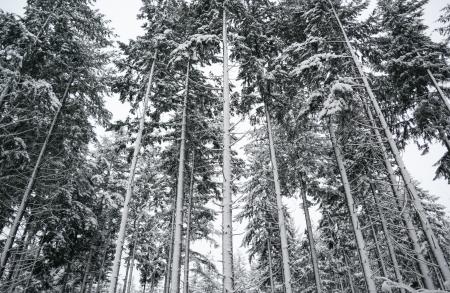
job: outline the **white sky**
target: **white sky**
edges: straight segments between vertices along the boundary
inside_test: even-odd
[[[445,152],[444,148],[439,145],[433,145],[429,154],[425,156],[421,156],[415,146],[408,146],[404,154],[404,158],[407,166],[412,176],[420,182],[423,188],[440,197],[439,202],[445,206],[450,213],[450,202],[449,185],[444,180],[433,180],[435,168],[433,166]],[[120,40],[125,42],[129,39],[134,38],[142,32],[141,24],[136,18],[141,4],[141,0],[97,0],[96,6],[111,22],[111,27],[113,27]],[[425,22],[430,28],[429,32],[434,40],[439,40],[439,35],[433,31],[438,25],[436,22],[440,14],[440,11],[445,5],[450,4],[450,0],[430,0],[425,10]],[[115,119],[124,119],[128,114],[128,108],[121,104],[116,97],[111,97],[107,102],[107,107],[113,114]],[[292,200],[286,201],[289,208],[294,215],[296,225],[302,234],[305,228],[302,211],[298,208],[299,202]],[[0,0],[0,9],[11,12],[20,13],[27,0]],[[220,249],[216,251],[213,247],[200,247],[206,244],[204,243],[197,248],[204,252],[213,251],[213,255],[218,260],[220,257]],[[234,245],[235,249],[239,248],[241,236],[237,236]],[[243,227],[236,225],[237,234],[241,232]],[[313,217],[318,220],[318,213],[312,210]],[[371,7],[375,6],[373,1]]]

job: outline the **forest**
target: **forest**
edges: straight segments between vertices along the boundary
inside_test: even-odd
[[[444,8],[436,20],[441,41],[433,41],[424,22],[424,9],[429,0],[378,0],[375,9],[365,18],[371,0],[142,0],[138,18],[142,23],[142,34],[126,42],[118,41],[107,17],[95,8],[95,0],[27,0],[23,15],[0,10],[0,292],[123,293],[219,293],[450,292],[450,210],[410,175],[403,153],[411,143],[425,159],[432,145],[441,145],[446,152],[434,166],[432,178],[450,180],[450,3]],[[114,120],[106,102],[115,95],[129,112],[125,119]],[[304,231],[296,228],[291,204],[301,208]],[[199,248],[203,242],[216,248],[220,256]],[[246,228],[240,236],[235,229],[238,224]],[[106,134],[99,137],[97,127],[106,128]]]

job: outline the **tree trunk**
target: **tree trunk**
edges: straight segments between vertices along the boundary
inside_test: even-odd
[[[187,225],[186,229],[185,248],[184,272],[183,293],[189,293],[189,274],[190,252],[190,241],[191,223],[191,219],[193,204],[194,182],[195,155],[192,151],[191,164],[191,171],[190,180],[189,195],[188,210],[186,218]]]
[[[316,285],[316,289],[317,293],[318,293],[322,292],[321,285],[321,281],[320,277],[319,270],[317,255],[313,233],[309,211],[309,207],[308,205],[305,187],[305,185],[302,179],[301,178],[301,183],[302,189],[300,190],[306,222],[308,237],[312,262],[314,271],[314,276]]]
[[[446,286],[450,289],[450,270],[441,247],[427,218],[425,210],[415,187],[413,181],[408,172],[399,151],[392,134],[387,123],[366,76],[362,66],[351,45],[344,28],[332,4],[331,0],[329,0],[330,5],[332,5],[332,10],[341,29],[348,48],[351,54],[357,69],[362,79],[378,118],[384,131],[402,177],[406,185],[408,191],[411,197],[416,210],[424,232],[434,257],[437,262],[445,281]]]
[[[448,99],[442,90],[435,78],[431,71],[428,69],[427,68],[427,72],[434,85],[440,96],[442,101],[446,107],[449,112],[450,112],[450,103]]]
[[[85,269],[83,278],[80,292],[83,293],[85,293],[86,286],[90,270],[91,263],[92,259],[92,256],[94,248],[93,249],[92,245],[89,251],[88,258]]]
[[[281,189],[279,177],[275,150],[273,138],[272,131],[271,121],[267,104],[265,102],[265,110],[267,129],[269,142],[270,154],[273,175],[275,188],[278,216],[278,222],[280,233],[281,248],[282,252],[283,272],[284,281],[285,289],[286,293],[292,293],[291,277],[289,261],[288,242],[288,238],[286,229],[285,222],[282,199],[281,194]]]
[[[269,270],[270,285],[271,289],[271,293],[275,293],[274,281],[273,276],[272,259],[271,245],[270,236],[269,234],[267,238],[268,252]]]
[[[375,246],[377,253],[378,260],[383,276],[384,277],[389,278],[386,268],[382,253],[379,243],[377,233],[378,233],[374,223],[372,219],[370,218],[371,223],[370,223],[372,235],[374,240]]]
[[[127,286],[127,282],[130,268],[131,257],[129,256],[127,259],[126,263],[126,267],[125,276],[123,280],[123,284],[122,293],[126,293]]]
[[[9,251],[12,246],[14,241],[21,221],[28,203],[29,196],[30,196],[38,173],[40,165],[44,157],[48,144],[56,126],[56,123],[64,106],[66,101],[69,94],[69,89],[74,79],[73,75],[72,75],[69,82],[66,87],[65,91],[61,100],[61,103],[56,112],[51,124],[44,142],[42,146],[38,157],[35,163],[33,171],[29,180],[26,188],[22,197],[21,203],[19,207],[11,227],[5,244],[0,258],[0,279],[3,275],[3,273],[9,257]]]
[[[107,245],[105,245],[104,250],[104,251],[100,268],[97,279],[97,282],[96,293],[100,293],[102,285],[102,280],[104,268],[105,263],[108,249],[107,250]],[[106,243],[108,240],[107,238]]]
[[[44,243],[44,239],[46,235],[47,231],[45,230],[43,234],[42,238],[38,245],[38,249],[33,259],[33,261],[32,265],[30,269],[30,274],[27,279],[25,287],[25,292],[29,287],[33,276],[33,272],[36,264],[39,258],[40,253],[42,249]]]
[[[182,123],[181,137],[179,158],[176,205],[175,216],[174,237],[172,266],[170,288],[170,293],[178,293],[180,285],[181,247],[182,238],[183,218],[184,188],[184,179],[185,157],[186,131],[187,109],[187,105],[189,93],[189,85],[190,61],[188,61],[186,73],[185,90],[184,100],[183,104]]]
[[[389,159],[388,154],[379,131],[371,110],[370,108],[364,100],[362,100],[363,103],[378,144],[381,149],[383,159],[388,175],[392,191],[397,201],[398,207],[405,225],[410,240],[417,259],[417,263],[425,285],[425,288],[430,289],[434,289],[434,285],[430,275],[430,271],[425,258],[422,252],[422,250],[416,230],[411,217],[409,209],[403,211],[403,206],[406,206],[405,200],[401,194],[397,184],[394,169]],[[376,196],[374,200],[377,200]]]
[[[157,53],[155,51],[155,55],[152,62],[149,78],[145,95],[143,105],[142,117],[140,119],[139,129],[138,132],[134,147],[132,163],[131,162],[130,172],[127,184],[127,188],[122,214],[120,228],[116,245],[115,254],[112,271],[110,278],[109,293],[115,293],[119,271],[122,252],[125,239],[126,226],[128,217],[129,203],[131,199],[133,188],[135,171],[138,157],[141,145],[142,135],[144,128],[146,112],[147,110],[152,84],[155,66]]]
[[[232,217],[232,201],[231,178],[231,149],[230,126],[230,97],[229,93],[228,52],[227,27],[227,20],[225,4],[224,3],[223,10],[223,101],[223,132],[223,183],[222,220],[222,253],[223,275],[223,293],[234,293],[233,260],[233,240]]]
[[[168,256],[166,272],[165,271],[165,276],[164,293],[168,293],[170,288],[171,265],[172,261],[173,249],[174,229],[175,221],[175,202],[173,199],[172,206],[171,229],[170,230],[171,236],[170,240]]]
[[[350,288],[352,293],[355,293],[355,290],[353,280],[352,273],[350,269],[348,259],[346,254],[344,254],[344,259],[346,267],[347,276],[349,280],[349,282]]]
[[[94,279],[95,278],[91,277],[89,282],[88,291],[86,292],[91,293],[92,292],[92,288]]]
[[[403,283],[403,278],[401,274],[393,243],[390,235],[386,220],[383,212],[378,200],[373,183],[371,183],[370,186],[374,198],[374,202],[376,206],[383,230],[388,248],[389,255],[393,265],[394,271],[396,277],[396,281],[400,283]],[[404,293],[404,289],[400,289],[401,292]]]
[[[360,259],[362,268],[368,291],[368,292],[372,293],[376,293],[376,288],[375,283],[373,279],[373,275],[372,271],[370,267],[370,263],[365,246],[365,243],[362,232],[360,228],[360,224],[355,210],[355,206],[350,186],[344,164],[342,155],[338,145],[332,124],[330,118],[329,125],[329,129],[330,135],[334,150],[336,159],[339,169],[341,176],[342,183],[344,188],[349,212],[351,220]]]
[[[136,240],[136,238],[134,241],[132,253],[131,260],[130,268],[129,273],[127,287],[126,289],[126,293],[130,293],[131,286],[133,274],[135,258]],[[125,293],[125,290],[124,291]]]

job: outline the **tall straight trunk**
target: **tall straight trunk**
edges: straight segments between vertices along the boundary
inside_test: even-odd
[[[412,199],[413,205],[416,210],[425,235],[431,250],[444,278],[446,286],[450,289],[450,270],[441,247],[427,218],[426,212],[422,204],[421,200],[415,187],[412,179],[407,170],[394,139],[376,98],[374,94],[361,64],[349,40],[345,30],[335,10],[331,0],[328,0],[331,6],[334,14],[343,34],[345,41],[353,59],[356,67],[361,77],[377,116],[385,133],[392,152],[399,168],[402,178]]]
[[[372,236],[374,240],[376,250],[377,254],[378,261],[383,275],[383,277],[389,277],[387,272],[385,263],[383,257],[378,238],[377,234],[378,232],[372,219],[370,218],[371,223],[370,224],[371,228]]]
[[[170,240],[168,256],[165,275],[164,293],[168,293],[170,288],[171,267],[173,252],[174,229],[175,221],[175,200],[173,200],[172,205],[172,214],[171,221],[170,236]]]
[[[227,12],[224,3],[223,10],[223,104],[223,186],[222,217],[222,248],[223,280],[223,293],[234,293],[233,261],[233,245],[232,212],[231,170],[231,149],[230,126],[230,105],[228,61],[227,19]]]
[[[144,128],[146,112],[148,107],[149,100],[152,84],[157,55],[156,51],[152,63],[149,78],[144,98],[142,116],[140,120],[139,128],[134,147],[133,156],[130,168],[130,172],[127,184],[127,189],[122,214],[120,228],[116,245],[115,254],[112,271],[110,278],[109,293],[115,293],[116,289],[120,266],[122,252],[125,239],[126,226],[128,217],[129,207],[129,203],[132,196],[134,180],[135,171],[141,145],[142,136]]]
[[[29,238],[30,235],[26,236],[29,228],[30,218],[25,218],[24,229],[20,241],[19,239],[19,244],[17,248],[17,252],[15,253],[13,258],[11,262],[12,262],[12,264],[9,270],[8,274],[6,278],[6,282],[10,282],[17,270],[16,268],[19,263],[19,267],[23,254],[23,249],[25,245],[25,241],[28,241],[30,237]]]
[[[272,129],[270,116],[267,104],[265,102],[265,110],[267,129],[269,142],[270,154],[274,182],[277,205],[278,219],[278,224],[280,232],[281,250],[282,254],[283,272],[284,284],[286,293],[292,293],[291,277],[289,260],[288,243],[287,234],[284,215],[283,206],[281,194],[281,189],[278,171],[275,148],[273,138]]]
[[[38,244],[38,249],[34,257],[33,256],[33,261],[32,265],[30,269],[30,273],[27,279],[25,287],[25,292],[29,287],[33,276],[33,272],[37,262],[44,243],[44,239],[46,235],[47,231],[48,230],[45,230],[39,243]]]
[[[436,80],[432,72],[428,69],[427,68],[427,73],[432,81],[433,83],[433,84],[438,92],[441,99],[444,104],[449,112],[450,112],[450,103],[447,96],[446,96]]]
[[[270,285],[271,289],[271,293],[274,293],[275,291],[273,275],[272,258],[271,246],[270,235],[268,235],[267,240],[268,252],[269,270]]]
[[[190,242],[191,222],[191,218],[193,205],[194,183],[194,178],[195,158],[195,154],[193,150],[191,157],[191,167],[190,182],[189,193],[188,210],[186,218],[187,227],[186,228],[185,248],[184,271],[183,293],[189,293],[189,274],[190,252]]]
[[[22,198],[21,203],[18,209],[6,240],[0,259],[0,278],[2,277],[9,257],[9,252],[15,240],[18,229],[28,203],[28,200],[30,196],[41,164],[51,137],[56,127],[56,124],[59,117],[69,94],[69,89],[72,84],[74,79],[73,75],[72,75],[69,82],[66,87],[60,105],[57,110],[51,124],[46,137],[34,166],[32,173],[30,177]]]
[[[130,267],[128,280],[127,284],[126,293],[130,293],[132,278],[133,278],[133,274],[135,258],[136,242],[136,238],[135,238],[133,246],[133,250],[132,251]]]
[[[316,289],[317,293],[318,293],[322,292],[320,275],[319,272],[318,260],[313,233],[311,221],[307,199],[305,187],[305,184],[301,180],[302,189],[300,190],[306,222],[308,237],[310,249],[312,264],[313,264],[314,276],[316,285]]]
[[[365,243],[358,218],[355,210],[355,206],[350,186],[344,164],[343,157],[337,142],[334,130],[332,123],[330,118],[329,124],[329,128],[330,136],[333,146],[336,159],[340,173],[342,182],[344,189],[349,212],[351,220],[355,238],[357,246],[358,253],[361,261],[361,264],[368,291],[368,292],[372,293],[376,293],[376,288],[375,283],[373,279],[373,275],[372,271],[370,267],[370,263],[366,249]]]
[[[127,259],[126,263],[126,267],[125,276],[123,280],[123,284],[122,293],[126,293],[127,286],[127,282],[130,269],[131,257],[131,255],[129,255],[129,257]]]
[[[7,280],[7,282],[11,282],[10,289],[9,287],[9,292],[14,292],[14,290],[19,283],[20,277],[23,271],[26,267],[26,265],[21,263],[26,261],[26,254],[28,250],[28,247],[31,241],[35,234],[35,230],[31,230],[33,231],[29,232],[24,242],[19,250],[21,250],[21,254],[18,260],[17,261],[16,268],[13,270],[11,278]]]
[[[430,270],[424,257],[417,233],[411,217],[409,209],[403,211],[403,207],[405,204],[405,200],[398,187],[394,170],[389,158],[387,151],[370,108],[364,100],[362,100],[368,117],[377,141],[378,146],[380,147],[384,162],[388,175],[392,191],[397,201],[398,207],[411,243],[417,259],[417,263],[425,285],[426,289],[434,289],[434,285],[431,276]],[[402,275],[396,273],[397,278]],[[376,202],[378,200],[374,194]],[[377,204],[378,208],[379,204]]]
[[[355,293],[354,283],[353,281],[352,272],[351,272],[349,264],[347,255],[345,253],[344,256],[344,260],[346,268],[347,275],[349,282],[350,288],[352,293]]]
[[[378,200],[375,190],[374,184],[372,183],[371,182],[370,186],[376,207],[380,220],[384,236],[385,236],[386,242],[388,249],[389,255],[393,265],[394,272],[396,277],[396,281],[400,283],[403,283],[403,278],[401,274],[393,243],[390,234],[384,214]],[[399,290],[403,293],[404,289]]]
[[[89,281],[89,284],[87,292],[90,293],[92,292],[92,288],[94,280],[94,277],[91,277]]]
[[[87,262],[85,268],[84,274],[80,291],[80,293],[85,293],[87,282],[89,275],[92,259],[93,252],[94,248],[92,245],[89,251]]]
[[[181,137],[179,159],[176,202],[174,234],[172,267],[171,273],[170,292],[173,293],[178,293],[180,285],[181,248],[183,221],[184,186],[184,177],[185,159],[186,131],[187,109],[187,105],[189,93],[189,85],[190,61],[188,61],[186,73],[185,91],[182,114],[182,122]]]
[[[102,280],[104,268],[105,263],[107,254],[107,245],[105,245],[103,254],[102,261],[100,267],[100,269],[98,273],[97,282],[96,293],[100,293],[101,291],[102,284]]]

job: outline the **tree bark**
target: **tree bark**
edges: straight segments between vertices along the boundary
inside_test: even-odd
[[[385,118],[378,103],[363,69],[362,65],[358,59],[350,42],[343,26],[331,1],[329,0],[331,6],[334,14],[343,34],[346,43],[358,71],[361,77],[377,116],[380,121],[395,159],[404,182],[411,197],[414,206],[417,212],[421,225],[433,255],[436,260],[445,281],[446,287],[445,289],[450,289],[450,270],[441,247],[427,218],[425,210],[415,187],[413,181],[408,172],[399,151]]]
[[[194,176],[195,158],[195,154],[196,153],[192,152],[191,161],[191,167],[190,182],[189,193],[188,210],[186,218],[187,225],[186,229],[185,248],[184,271],[183,293],[189,293],[189,274],[190,252],[190,240],[191,224],[191,220],[193,204],[194,182]]]
[[[330,136],[333,146],[336,159],[339,169],[341,175],[341,179],[344,189],[346,197],[349,212],[351,220],[360,259],[362,268],[368,291],[368,292],[372,293],[376,293],[376,288],[375,283],[373,279],[373,275],[372,271],[370,267],[370,263],[366,249],[364,240],[357,215],[355,210],[355,206],[348,179],[344,164],[342,155],[338,145],[332,124],[330,118],[329,124],[329,128]]]
[[[183,104],[182,123],[181,136],[178,171],[177,190],[175,217],[173,253],[170,289],[170,293],[178,293],[180,285],[181,247],[182,238],[183,218],[184,188],[184,179],[185,157],[186,134],[187,106],[189,91],[190,60],[188,61],[186,73],[185,90],[184,100]]]
[[[136,241],[136,237],[134,241],[133,248],[131,258],[131,262],[130,267],[128,279],[126,291],[126,293],[130,293],[131,285],[133,274],[135,258]],[[124,291],[125,293],[125,290]]]
[[[94,248],[93,249],[92,245],[89,251],[88,258],[85,269],[83,278],[80,292],[83,293],[85,293],[86,286],[90,270],[91,263],[92,259],[92,256]]]
[[[125,276],[123,280],[123,284],[122,293],[126,293],[127,286],[127,282],[130,268],[131,256],[130,254],[129,257],[127,259],[126,263],[126,267]]]
[[[172,215],[171,219],[170,240],[167,264],[165,275],[164,293],[168,293],[170,288],[171,267],[173,251],[174,228],[175,222],[175,202],[173,199],[172,206]]]
[[[352,271],[350,270],[350,266],[348,264],[348,259],[346,254],[344,252],[344,260],[347,274],[348,280],[349,286],[350,284],[350,291],[351,289],[352,293],[355,293],[355,285],[353,283]]]
[[[271,289],[271,293],[275,293],[274,281],[273,276],[272,259],[271,245],[270,236],[269,234],[267,238],[268,252],[269,270],[270,285]]]
[[[281,194],[281,189],[279,177],[275,150],[272,132],[271,120],[267,104],[264,103],[268,136],[269,141],[270,155],[273,175],[274,181],[278,215],[278,222],[280,233],[280,237],[282,254],[283,270],[284,284],[286,293],[292,293],[292,289],[290,267],[289,260],[288,243],[288,239],[285,222],[282,199]]]
[[[380,247],[377,234],[378,232],[372,219],[370,219],[371,223],[370,222],[372,234],[374,240],[375,246],[377,253],[378,260],[383,276],[389,278],[386,268],[386,267]]]
[[[19,207],[11,227],[0,258],[0,279],[3,275],[3,273],[9,257],[9,251],[13,244],[21,221],[28,203],[28,200],[30,196],[38,173],[40,165],[43,159],[48,145],[51,137],[56,127],[56,123],[60,115],[69,94],[69,89],[72,84],[74,79],[73,75],[72,75],[66,87],[65,91],[61,100],[61,103],[56,112],[51,124],[44,142],[42,146],[38,157],[35,163],[34,168],[30,177],[26,188],[22,197],[21,203]]]
[[[386,242],[388,247],[388,251],[392,262],[397,282],[402,283],[403,283],[403,278],[401,274],[400,269],[396,255],[395,250],[390,234],[384,214],[378,200],[375,190],[374,184],[372,183],[371,182],[370,187],[374,198],[374,202],[379,215],[384,235],[385,235]],[[404,289],[400,289],[400,292],[405,293]]]
[[[309,212],[309,208],[306,195],[305,184],[301,178],[301,186],[302,186],[300,191],[302,199],[304,213],[305,215],[307,230],[310,249],[311,258],[313,266],[315,282],[316,284],[316,289],[317,293],[322,292],[320,275],[319,270],[317,254],[315,244],[312,227],[311,220]]]
[[[141,145],[142,136],[144,128],[146,112],[148,107],[149,100],[152,84],[157,55],[156,51],[152,63],[143,105],[142,118],[141,116],[137,137],[135,142],[133,156],[127,185],[127,189],[122,214],[120,228],[116,245],[115,254],[112,271],[110,278],[109,293],[115,293],[120,266],[121,257],[125,238],[126,226],[128,217],[129,205],[133,192],[134,176],[135,174],[137,161]]]
[[[448,99],[439,85],[434,76],[432,72],[428,69],[427,68],[427,73],[432,81],[432,82],[434,86],[438,92],[442,102],[443,102],[449,112],[450,112],[450,103]]]
[[[424,257],[417,233],[411,217],[409,209],[403,210],[403,206],[406,206],[404,197],[402,196],[397,184],[394,170],[389,158],[388,154],[374,118],[371,109],[362,98],[366,113],[368,117],[383,157],[384,164],[386,168],[391,186],[392,192],[397,200],[398,208],[400,212],[415,254],[417,259],[417,263],[425,285],[425,288],[430,289],[434,289],[434,285],[431,277],[430,270]],[[374,200],[377,200],[376,196]]]
[[[223,275],[223,293],[234,293],[233,261],[233,245],[232,212],[231,170],[231,149],[230,126],[230,96],[229,92],[228,53],[227,26],[227,11],[224,3],[223,10],[223,101],[223,152],[223,186],[222,217],[222,253]]]
[[[96,293],[100,293],[101,292],[102,282],[103,272],[106,259],[107,253],[107,245],[105,245],[104,251],[100,268],[97,279],[97,282]],[[107,239],[106,243],[108,241]]]

